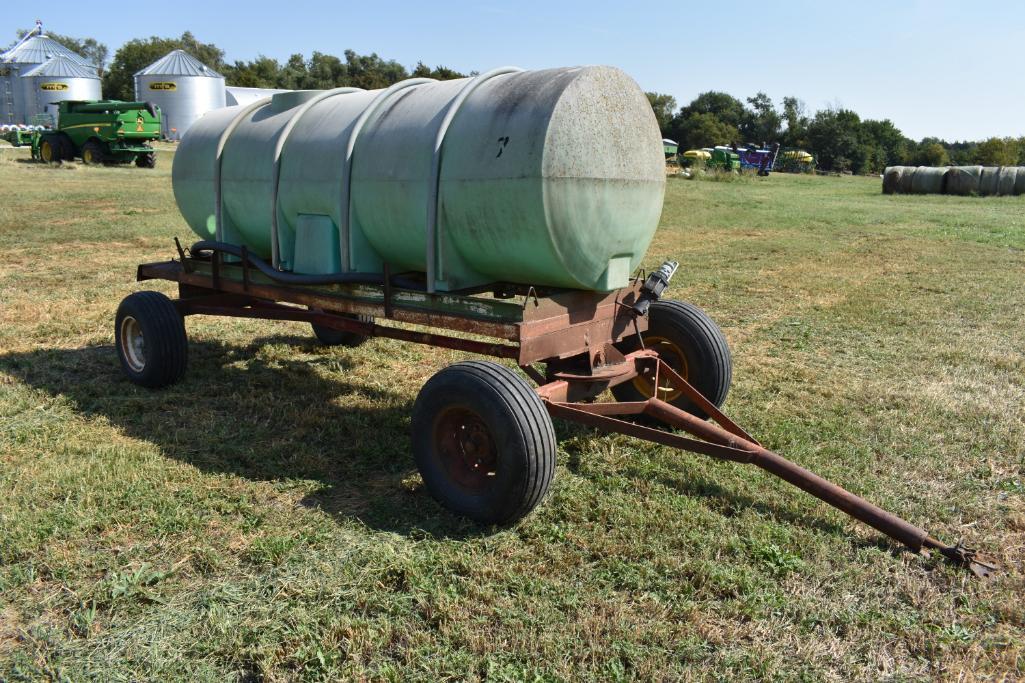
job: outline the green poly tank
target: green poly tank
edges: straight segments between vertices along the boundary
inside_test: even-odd
[[[496,282],[605,291],[624,286],[642,258],[660,220],[665,183],[661,135],[646,96],[629,76],[610,66],[528,71],[503,67],[473,78],[439,82],[414,78],[377,92],[347,89],[282,93],[254,105],[213,110],[190,127],[175,156],[172,182],[178,206],[190,226],[199,236],[245,246],[283,270],[305,274],[380,273],[387,262],[392,272],[425,272],[429,291],[446,291]]]

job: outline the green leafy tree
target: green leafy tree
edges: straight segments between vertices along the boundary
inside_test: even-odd
[[[428,67],[420,60],[410,73],[411,77],[418,77],[433,78],[439,80],[450,80],[462,78],[466,78],[467,75],[444,66],[437,66],[432,69]]]
[[[807,133],[810,146],[817,157],[821,168],[840,172],[845,171],[864,172],[870,159],[868,148],[862,144],[860,117],[853,111],[836,108],[830,108],[817,112],[809,124]]]
[[[740,135],[738,128],[721,120],[715,115],[711,113],[693,113],[681,123],[679,138],[675,138],[682,144],[681,149],[696,149],[734,143],[738,141]]]
[[[869,149],[866,159],[868,172],[879,173],[887,166],[902,165],[908,162],[909,148],[913,145],[889,119],[882,120],[866,120],[861,123],[861,137],[864,143]]]
[[[785,130],[782,135],[782,141],[785,146],[799,148],[808,146],[807,131],[809,120],[804,102],[793,96],[783,97],[782,106],[782,118],[786,125]]]
[[[367,89],[377,89],[384,88],[408,77],[405,67],[393,60],[384,60],[375,53],[368,55],[360,55],[351,50],[346,50],[345,54],[348,77],[345,85]]]
[[[677,106],[675,98],[671,95],[653,92],[647,92],[646,95],[651,105],[663,137],[669,137],[671,130],[673,117]]]
[[[1004,138],[992,137],[978,144],[975,152],[974,159],[975,163],[987,166],[1009,166],[1017,164],[1019,153],[1017,142],[1012,138]]]
[[[770,144],[779,140],[782,126],[782,118],[776,110],[771,98],[763,92],[759,92],[753,97],[747,98],[747,102],[751,106],[751,110],[747,112],[747,116],[741,131],[746,140],[758,144]]]
[[[203,43],[197,40],[191,32],[185,31],[180,38],[169,38],[151,37],[147,39],[135,39],[128,42],[118,49],[103,79],[104,96],[110,99],[135,100],[134,85],[134,74],[138,71],[175,49],[181,49],[216,71],[223,69],[224,51],[212,44]]]
[[[912,165],[925,166],[947,166],[950,162],[950,156],[943,144],[939,140],[926,138],[920,143],[911,158]]]

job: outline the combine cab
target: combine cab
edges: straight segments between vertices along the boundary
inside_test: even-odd
[[[138,167],[153,168],[157,161],[150,141],[159,139],[161,134],[161,114],[159,109],[147,102],[97,101],[63,101],[59,103],[58,123],[55,129],[43,131],[33,141],[33,158],[53,164],[80,157],[86,165],[135,163]]]

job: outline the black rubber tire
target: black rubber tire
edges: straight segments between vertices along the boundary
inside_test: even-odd
[[[540,398],[525,381],[506,367],[488,361],[468,361],[452,365],[435,374],[421,389],[412,410],[412,437],[415,460],[427,489],[438,502],[450,510],[482,524],[510,524],[527,515],[545,496],[554,475],[556,459],[556,439],[551,419]],[[486,477],[486,483],[478,492],[465,487],[450,475],[438,446],[440,428],[450,410],[471,412],[483,423],[494,447],[497,462],[493,476]]]
[[[73,161],[75,158],[75,148],[74,144],[68,135],[64,133],[59,133],[57,138],[63,161]]]
[[[40,142],[40,161],[53,165],[61,165],[63,162],[63,147],[61,140],[58,136],[46,136]]]
[[[98,141],[94,139],[90,139],[84,143],[81,154],[83,163],[87,165],[102,165],[105,160],[105,151],[103,145]]]
[[[131,294],[122,301],[117,311],[115,322],[115,342],[119,360],[126,375],[133,383],[150,388],[160,388],[176,383],[184,375],[187,365],[188,342],[183,318],[169,298],[161,293],[153,291],[142,291]],[[132,354],[125,347],[125,327],[129,318],[136,323],[144,341],[141,352],[143,359],[142,365],[129,359]],[[141,355],[136,351],[135,356]]]
[[[722,331],[702,309],[688,302],[668,300],[653,303],[649,310],[649,330],[642,335],[647,338],[661,337],[669,341],[679,349],[686,360],[687,368],[684,378],[716,407],[721,407],[726,400],[732,379],[732,359],[727,340]],[[612,392],[617,401],[625,402],[646,400],[652,396],[643,394],[632,381],[612,387]],[[682,395],[671,401],[672,405],[703,418],[708,418],[705,412],[696,408],[689,399]],[[636,336],[617,346],[624,354],[640,347]],[[664,358],[678,373],[682,370],[669,358]]]
[[[367,340],[366,336],[351,332],[326,327],[315,323],[310,323],[315,336],[322,345],[329,346],[334,346],[357,347]],[[336,314],[338,315],[367,323],[374,323],[374,317],[365,315],[345,314]]]
[[[141,154],[135,157],[135,165],[140,168],[145,168],[152,169],[156,167],[156,156],[154,152],[149,152],[151,153]]]

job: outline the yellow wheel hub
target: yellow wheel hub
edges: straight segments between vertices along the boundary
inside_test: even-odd
[[[83,160],[86,164],[90,164],[94,162],[95,158],[92,149],[88,149],[83,151]]]
[[[689,382],[689,367],[685,356],[680,347],[666,338],[657,336],[644,337],[645,348],[656,351],[661,359],[682,377]],[[671,384],[667,378],[659,376],[657,393],[654,389],[652,381],[647,376],[639,375],[632,380],[635,389],[643,395],[649,397],[653,396],[670,403],[681,397],[682,392]]]
[[[48,163],[53,161],[53,149],[52,144],[48,141],[44,141],[40,147],[40,154],[43,160]]]

